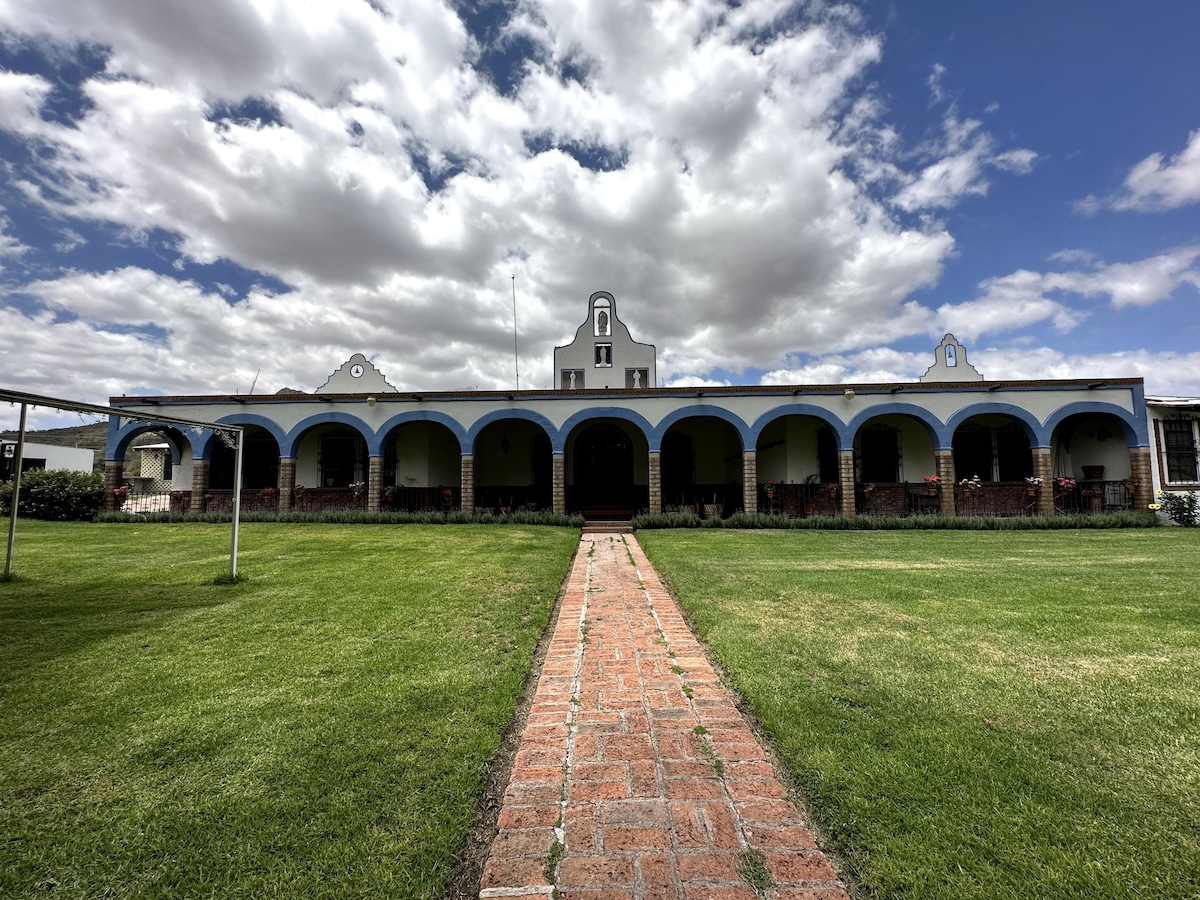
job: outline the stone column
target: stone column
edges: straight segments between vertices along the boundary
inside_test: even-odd
[[[1035,509],[1037,516],[1054,516],[1054,492],[1052,472],[1053,465],[1052,450],[1048,447],[1037,447],[1032,449],[1033,475],[1042,479],[1042,484],[1038,492]]]
[[[661,455],[659,451],[650,451],[648,455],[648,475],[649,513],[653,515],[662,514],[661,468]]]
[[[380,512],[381,491],[382,487],[384,458],[377,456],[371,456],[368,460],[367,495],[367,512]]]
[[[757,498],[757,462],[755,450],[743,450],[743,503],[745,515],[754,516],[758,515]]]
[[[475,512],[475,490],[474,467],[474,454],[462,454],[461,461],[461,482],[460,491],[462,512],[472,517]]]
[[[210,461],[206,459],[193,459],[192,497],[191,512],[206,512],[206,496],[209,485],[209,477]]]
[[[939,492],[939,502],[941,514],[945,516],[953,516],[957,515],[955,500],[955,486],[956,476],[952,449],[938,449],[934,451],[936,474],[940,477]]]
[[[1131,473],[1138,477],[1138,483],[1134,491],[1132,504],[1134,512],[1146,512],[1149,504],[1155,502],[1151,466],[1151,452],[1149,447],[1138,447],[1130,449],[1130,459]]]
[[[117,506],[115,491],[123,483],[123,462],[116,460],[104,460],[104,478],[105,508],[109,510],[115,510]]]
[[[854,517],[856,513],[855,482],[854,467],[854,454],[852,449],[839,451],[839,473],[841,485],[841,513],[848,517]]]
[[[290,511],[293,507],[296,466],[295,458],[281,458],[279,463],[278,480],[279,502],[278,509],[280,513]]]
[[[565,452],[552,453],[552,501],[553,511],[557,514],[566,514],[565,495]]]

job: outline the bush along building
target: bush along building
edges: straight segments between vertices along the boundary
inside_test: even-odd
[[[171,508],[191,511],[229,509],[232,500],[234,452],[215,435],[154,426],[156,413],[245,426],[242,508],[281,510],[551,510],[607,519],[626,518],[638,511],[691,510],[705,516],[770,513],[790,515],[1044,515],[1145,510],[1153,497],[1150,441],[1142,379],[989,381],[968,362],[966,349],[949,333],[935,349],[932,367],[915,383],[657,388],[656,347],[633,340],[611,294],[599,290],[588,299],[586,318],[568,344],[554,349],[554,389],[514,391],[399,391],[361,353],[352,356],[312,393],[284,389],[275,395],[114,397],[105,464],[109,501],[118,504],[134,437],[153,430],[170,446]]]

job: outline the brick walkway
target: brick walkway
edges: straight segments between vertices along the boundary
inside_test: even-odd
[[[586,534],[577,554],[498,820],[498,830],[482,878],[480,898],[557,897],[567,900],[756,900],[845,900],[847,895],[774,773],[765,753],[708,664],[700,646],[632,535]]]

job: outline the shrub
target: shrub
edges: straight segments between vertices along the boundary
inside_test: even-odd
[[[1200,504],[1194,491],[1190,491],[1186,493],[1175,493],[1160,491],[1158,505],[1171,521],[1180,526],[1192,527],[1200,524]]]
[[[102,508],[104,501],[103,477],[97,474],[74,472],[66,470],[30,470],[22,475],[18,515],[31,518],[64,521],[91,520]],[[0,505],[6,513],[11,509],[12,482],[0,486]]]

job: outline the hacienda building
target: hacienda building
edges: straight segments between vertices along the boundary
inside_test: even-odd
[[[588,299],[586,318],[568,344],[555,348],[553,389],[507,391],[400,391],[362,354],[354,354],[312,393],[285,389],[273,395],[113,397],[105,466],[108,495],[117,504],[128,499],[116,490],[135,474],[131,441],[153,431],[168,445],[162,468],[172,509],[198,511],[230,508],[234,483],[234,452],[215,433],[155,425],[155,414],[244,426],[242,508],[315,510],[354,507],[366,510],[552,510],[611,520],[646,511],[692,510],[702,515],[908,515],[916,513],[1018,515],[1145,509],[1152,499],[1151,447],[1142,379],[988,381],[969,364],[965,348],[950,334],[935,348],[932,366],[918,381],[904,383],[680,388],[658,388],[655,346],[633,341],[611,294],[599,290]]]

